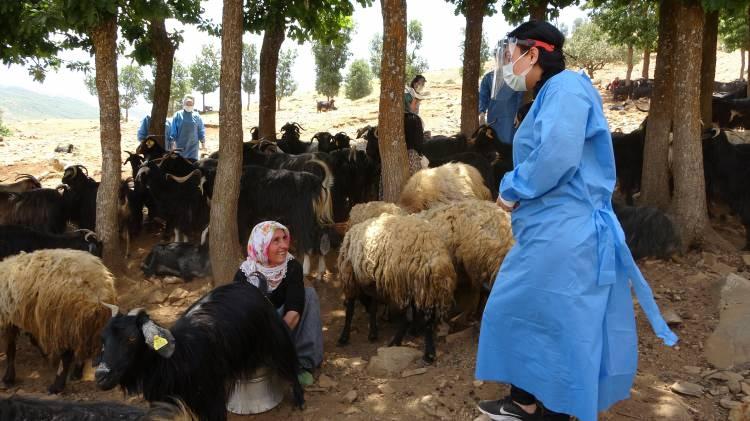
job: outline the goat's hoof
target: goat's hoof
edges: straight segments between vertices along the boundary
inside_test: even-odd
[[[435,360],[435,355],[433,354],[425,354],[423,357],[423,361],[427,364],[433,364]]]
[[[49,386],[48,391],[49,394],[57,394],[61,393],[64,387],[59,386],[55,384],[51,384],[53,385]]]

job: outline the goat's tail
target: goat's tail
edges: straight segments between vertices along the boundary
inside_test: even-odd
[[[324,173],[320,195],[316,198],[314,200],[313,206],[318,224],[325,225],[333,224],[332,207],[332,196],[331,191],[335,181],[329,165],[324,162],[316,159],[309,160],[309,162],[320,166]]]

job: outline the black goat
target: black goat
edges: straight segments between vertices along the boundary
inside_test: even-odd
[[[630,93],[630,98],[634,100],[642,98],[650,98],[653,92],[654,86],[654,79],[648,79],[640,78],[633,81],[633,85],[631,95]]]
[[[41,232],[25,226],[17,225],[0,225],[0,259],[23,252],[30,252],[42,249],[73,249],[87,251],[96,256],[101,257],[102,251],[102,244],[96,237],[94,232],[86,230],[81,230],[69,233],[59,234],[54,234]]]
[[[434,136],[429,140],[425,141],[422,146],[423,154],[431,161],[443,161],[450,160],[452,155],[467,152],[474,152],[483,156],[490,162],[494,161],[499,154],[507,154],[507,149],[511,146],[505,144],[500,140],[492,127],[487,125],[482,125],[475,131],[469,139],[460,134],[451,137],[439,136]]]
[[[12,396],[0,399],[0,419],[7,421],[91,421],[100,420],[133,421],[188,421],[196,419],[192,413],[180,403],[174,405],[169,403],[159,402],[154,403],[151,408],[145,409],[116,402],[78,402],[54,399],[37,399],[19,396]]]
[[[744,91],[745,94],[741,96],[737,96],[737,98],[742,98],[746,97],[747,87],[747,81],[743,80],[735,80],[730,82],[724,82],[714,81],[713,90],[714,93],[734,93],[739,94]]]
[[[179,277],[189,281],[196,277],[205,277],[211,275],[211,270],[210,259],[208,253],[207,228],[201,237],[201,243],[197,245],[189,243],[184,243],[176,242],[164,244],[156,244],[143,261],[141,268],[145,276],[160,275],[158,276],[170,275]]]
[[[102,333],[103,351],[95,375],[97,386],[106,391],[119,385],[129,394],[142,393],[148,401],[162,401],[172,398],[181,399],[201,420],[226,421],[226,403],[237,380],[249,377],[260,366],[267,366],[293,385],[294,404],[301,408],[304,402],[304,393],[297,377],[298,361],[294,345],[286,327],[271,304],[259,289],[245,282],[217,287],[191,305],[170,329],[163,328],[152,321],[144,310],[134,310],[127,315],[115,314]]]
[[[21,193],[10,193],[0,192],[0,225],[24,225],[40,231],[51,233],[61,233],[65,231],[68,216],[63,197],[56,189],[40,188]]]
[[[628,247],[635,259],[650,257],[662,259],[667,259],[680,251],[681,243],[678,232],[670,218],[659,209],[650,207],[637,207],[621,205],[613,203],[614,211],[623,229]]]
[[[746,232],[746,239],[745,250],[750,250],[750,185],[746,182],[750,176],[750,145],[734,145],[729,142],[724,131],[714,129],[713,136],[708,138],[704,136],[703,141],[704,173],[708,200],[720,200],[728,204],[733,211],[739,216]]]
[[[96,214],[97,194],[99,183],[89,177],[86,167],[79,165],[74,165],[66,168],[62,178],[62,183],[68,186],[63,195],[68,209],[70,220],[78,226],[78,228],[92,230],[96,229]]]
[[[206,201],[201,190],[201,172],[197,168],[187,175],[180,177],[167,173],[154,161],[149,161],[139,170],[136,180],[144,183],[154,200],[160,217],[164,218],[167,222],[166,231],[173,229],[175,234],[174,241],[187,241],[189,235],[201,231],[207,226],[209,209]]]
[[[344,132],[339,132],[333,136],[334,138],[334,142],[336,146],[336,149],[343,149],[350,148],[350,142],[351,138]]]
[[[143,155],[146,161],[160,158],[167,153],[163,146],[162,146],[154,136],[150,136],[146,138],[146,140],[142,141],[136,150],[136,153]]]
[[[280,129],[282,133],[281,139],[277,143],[278,147],[284,152],[290,154],[301,154],[309,151],[311,144],[300,141],[300,131],[304,129],[297,123],[287,123]]]
[[[336,149],[336,146],[333,141],[333,135],[329,132],[317,132],[310,140],[317,140],[318,144],[317,149],[319,152],[323,152],[328,153]]]
[[[627,134],[616,132],[611,133],[612,138],[617,178],[619,185],[619,190],[624,196],[627,205],[633,205],[633,194],[639,190],[641,182],[643,162],[643,156],[645,143],[646,119],[640,127]]]
[[[714,97],[712,99],[712,122],[721,128],[739,128],[750,129],[750,98],[730,99]]]
[[[332,164],[333,177],[335,181],[332,191],[333,221],[342,222],[346,221],[353,206],[360,203],[377,200],[378,188],[377,166],[367,155],[364,151],[347,148],[331,152],[330,157]]]
[[[20,193],[40,188],[42,187],[40,182],[33,176],[28,174],[19,174],[16,178],[14,183],[4,184],[0,184],[0,192],[13,193]]]

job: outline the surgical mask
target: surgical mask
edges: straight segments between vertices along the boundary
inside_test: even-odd
[[[194,106],[186,106],[188,105],[184,106],[184,111],[189,112],[193,112]]]
[[[514,61],[503,66],[502,72],[504,81],[509,87],[515,91],[523,92],[527,90],[525,77],[530,71],[533,66],[533,63],[525,70],[519,75],[515,74],[513,70],[514,65],[525,55],[531,50],[527,50],[526,52],[522,54],[519,58]]]

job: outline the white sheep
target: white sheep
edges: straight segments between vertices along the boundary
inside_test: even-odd
[[[435,319],[445,314],[452,305],[456,279],[456,275],[451,257],[440,237],[423,219],[412,215],[400,216],[384,214],[352,226],[345,236],[339,253],[338,266],[346,297],[346,320],[339,341],[342,345],[348,343],[355,301],[359,298],[367,308],[370,318],[370,341],[377,338],[376,314],[378,297],[402,310],[410,309],[424,313],[426,318],[424,361],[434,362],[435,354],[433,328]],[[399,346],[409,325],[404,317],[404,322],[390,344]]]
[[[464,313],[467,316],[478,309],[481,288],[491,289],[503,260],[514,244],[510,215],[492,202],[481,200],[464,200],[434,207],[414,215],[425,220],[437,232],[451,254],[455,265],[459,273],[465,273],[469,283],[468,288],[458,287],[458,291],[470,292],[470,300]]]
[[[402,215],[406,215],[407,213],[403,208],[393,203],[381,201],[374,201],[355,205],[351,210],[348,223],[350,227],[355,225],[368,219],[380,216],[381,214]]]
[[[15,381],[16,336],[20,330],[28,332],[36,341],[41,351],[55,362],[59,359],[63,365],[49,389],[50,394],[63,391],[71,363],[75,361],[80,362],[95,355],[101,349],[100,332],[111,317],[111,311],[102,304],[114,303],[116,299],[113,276],[98,258],[85,251],[57,249],[49,249],[11,256],[0,262],[0,326],[4,326],[6,345],[7,366],[3,381],[7,386]]]
[[[400,205],[411,213],[416,213],[436,205],[467,199],[476,199],[491,200],[491,194],[478,170],[470,165],[459,163],[450,163],[438,167],[420,170],[412,176],[402,190],[400,198]]]

